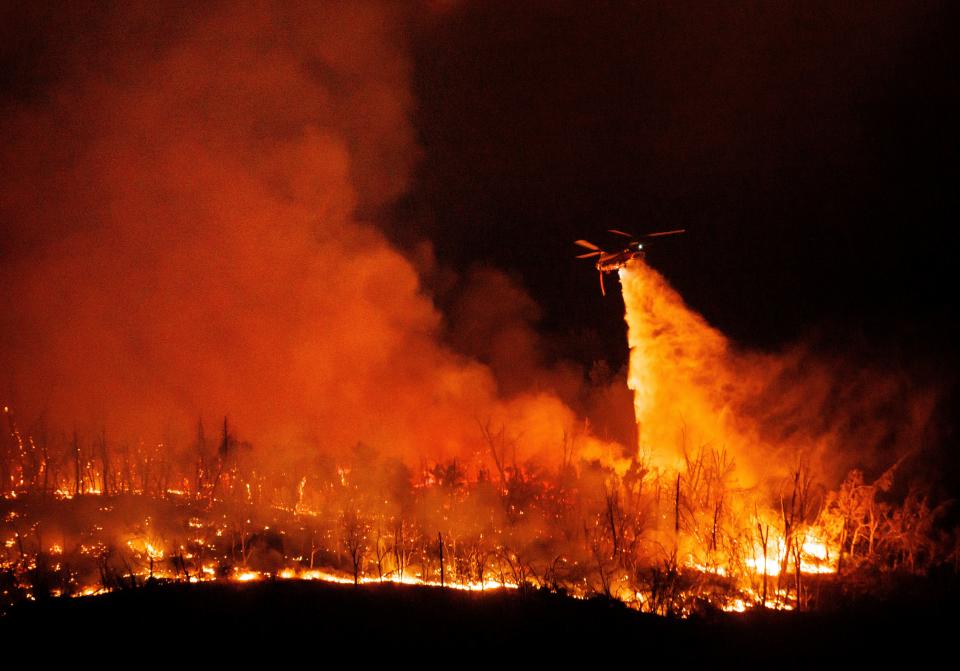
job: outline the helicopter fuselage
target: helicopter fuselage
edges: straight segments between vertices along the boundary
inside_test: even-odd
[[[643,259],[645,254],[641,247],[623,250],[623,251],[612,253],[602,253],[598,258],[596,264],[597,270],[603,273],[607,273],[615,271],[627,265],[630,261]]]

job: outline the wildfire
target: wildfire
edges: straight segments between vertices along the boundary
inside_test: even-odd
[[[749,359],[734,353],[722,335],[686,306],[660,275],[638,260],[620,270],[630,349],[628,385],[634,392],[634,407],[638,429],[638,456],[667,482],[675,482],[673,515],[662,515],[661,542],[687,549],[685,566],[724,577],[735,577],[739,567],[753,582],[795,572],[797,595],[801,588],[799,575],[836,572],[837,547],[831,551],[820,526],[824,523],[812,494],[809,468],[757,459],[772,449],[762,440],[758,422],[750,416],[748,398],[769,384],[770,362]],[[757,484],[772,477],[784,479],[791,487],[789,492],[780,491],[780,517],[759,503],[764,494]],[[739,598],[730,608],[741,611],[748,602]],[[748,549],[737,562],[735,547]]]
[[[836,573],[836,564],[829,562],[827,546],[824,542],[813,536],[812,532],[808,532],[803,539],[799,549],[801,573],[808,574]],[[754,546],[753,557],[747,557],[745,561],[747,566],[755,573],[765,573],[769,576],[774,577],[779,576],[783,566],[789,563],[795,564],[795,559],[791,557],[784,539],[780,536],[775,541],[773,550],[769,551],[765,561],[763,551],[760,546]]]
[[[810,606],[815,581],[833,579],[843,563],[894,561],[910,566],[942,557],[928,547],[918,551],[932,515],[924,499],[909,499],[900,510],[879,502],[877,493],[889,489],[890,473],[870,484],[857,471],[836,491],[821,486],[798,444],[769,445],[750,399],[770,383],[770,361],[741,357],[653,271],[637,261],[621,271],[630,349],[628,384],[634,391],[639,445],[620,456],[582,431],[562,434],[559,464],[522,460],[524,435],[490,423],[479,424],[470,462],[423,463],[418,471],[361,445],[339,463],[275,467],[248,460],[225,420],[218,448],[199,436],[191,459],[165,461],[155,445],[112,451],[104,440],[85,448],[77,438],[43,448],[19,430],[11,410],[3,483],[1,568],[15,580],[7,602],[44,594],[80,596],[141,586],[149,581],[210,581],[313,580],[357,584],[395,583],[477,591],[536,587],[561,590],[574,597],[606,595],[648,612],[687,616],[703,603],[738,613],[756,606],[787,609]]]

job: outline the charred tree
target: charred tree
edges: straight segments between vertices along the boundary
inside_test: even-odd
[[[80,445],[76,430],[74,430],[72,438],[72,451],[74,462],[74,492],[77,497],[83,492],[83,486],[82,465]]]
[[[110,496],[109,476],[110,478],[110,464],[108,450],[108,445],[105,434],[105,430],[102,430],[98,440],[98,451],[101,464],[101,493],[105,496]]]
[[[438,545],[439,553],[440,575],[440,582],[442,588],[445,584],[445,577],[444,554],[444,544],[441,532],[438,532]]]

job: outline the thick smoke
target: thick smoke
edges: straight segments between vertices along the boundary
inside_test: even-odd
[[[368,222],[405,189],[418,155],[411,124],[410,67],[405,41],[409,18],[395,3],[226,4],[218,7],[77,9],[30,17],[10,30],[28,35],[10,57],[29,74],[2,110],[0,170],[6,176],[0,206],[3,227],[2,394],[24,424],[40,420],[59,431],[104,432],[114,440],[184,445],[192,439],[198,417],[210,426],[227,414],[239,435],[276,460],[314,450],[336,453],[362,442],[409,461],[472,456],[483,449],[478,424],[491,422],[521,436],[528,456],[548,459],[577,418],[556,395],[520,385],[502,402],[490,367],[439,345],[442,319],[421,288],[415,268]],[[37,57],[28,56],[30,39],[40,42]]]
[[[0,394],[27,430],[41,423],[52,431],[184,447],[193,440],[198,418],[212,431],[222,416],[276,466],[317,453],[338,455],[360,443],[410,463],[486,454],[481,428],[503,429],[523,447],[521,457],[557,461],[564,441],[585,427],[570,407],[588,410],[601,437],[622,438],[633,432],[621,389],[602,372],[588,389],[577,369],[554,363],[536,327],[538,307],[507,275],[478,267],[453,280],[456,293],[445,319],[422,290],[418,268],[389,244],[372,222],[407,188],[419,154],[412,129],[408,9],[390,3],[231,4],[140,9],[125,5],[11,12],[3,42],[7,76],[0,116],[1,225]],[[624,277],[633,351],[630,378],[637,393],[640,447],[674,454],[706,445],[733,450],[748,480],[760,476],[766,465],[791,463],[799,452],[817,455],[834,475],[864,459],[884,464],[920,442],[932,405],[930,394],[914,393],[900,378],[818,360],[799,350],[776,357],[738,353],[648,268]],[[620,450],[589,439],[577,442],[589,455],[620,454]]]

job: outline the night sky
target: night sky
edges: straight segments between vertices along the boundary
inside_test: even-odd
[[[393,233],[401,242],[430,238],[441,263],[459,267],[489,262],[513,274],[543,308],[542,325],[560,338],[562,352],[587,363],[592,357],[624,362],[622,304],[616,291],[603,300],[588,262],[575,261],[574,238],[615,245],[607,227],[639,232],[686,228],[689,234],[652,244],[647,260],[674,284],[692,307],[741,345],[774,349],[803,339],[881,359],[942,364],[958,335],[955,293],[947,287],[956,279],[956,194],[958,135],[958,51],[946,3],[621,3],[485,2],[460,4],[419,31],[414,42],[416,126],[424,153],[413,189],[394,214]]]

